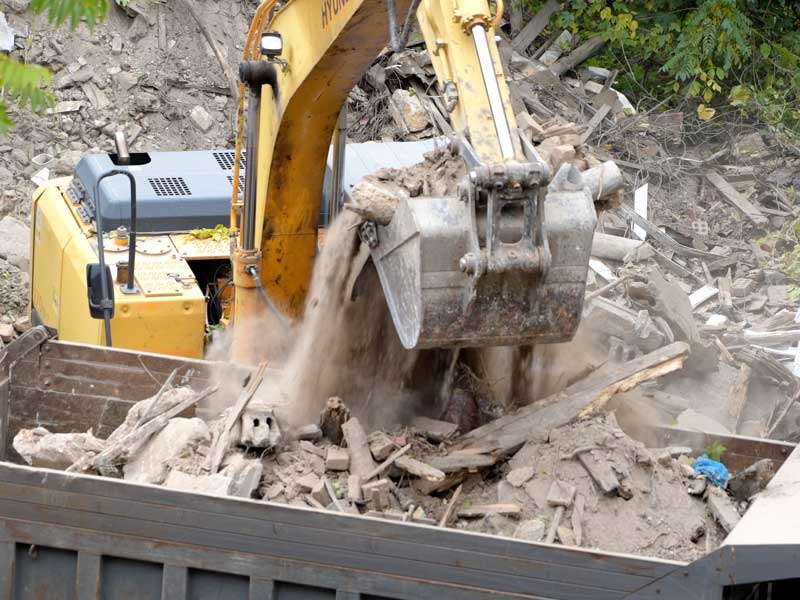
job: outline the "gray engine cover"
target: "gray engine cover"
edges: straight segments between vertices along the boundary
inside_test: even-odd
[[[94,192],[95,183],[101,175],[113,169],[127,169],[135,176],[137,195],[137,228],[142,232],[154,232],[183,231],[196,228],[210,228],[220,224],[229,225],[232,190],[234,153],[231,149],[207,151],[155,152],[132,155],[134,162],[144,162],[121,167],[113,162],[113,155],[105,154],[88,155],[82,158],[76,168],[76,176],[69,191],[72,200],[81,203],[83,209],[82,216],[88,220],[93,219],[96,203]],[[120,176],[103,179],[99,187],[104,228],[109,231],[121,225],[130,226],[130,194],[128,179]],[[240,194],[244,185],[244,156],[240,171]]]

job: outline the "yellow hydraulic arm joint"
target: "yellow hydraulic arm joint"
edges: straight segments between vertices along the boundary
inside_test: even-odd
[[[244,362],[258,361],[254,350],[265,333],[249,322],[264,305],[252,283],[255,271],[271,301],[285,314],[294,318],[302,313],[317,249],[317,230],[325,167],[331,136],[348,93],[388,41],[388,4],[385,0],[291,0],[276,8],[265,30],[280,33],[284,47],[276,61],[275,82],[262,86],[258,111],[248,111],[248,137],[257,136],[256,152],[247,151],[247,180],[255,190],[248,226],[246,198],[240,219],[231,226],[239,229],[238,245],[233,253],[235,289],[233,359]],[[469,140],[479,161],[489,164],[523,160],[508,91],[494,37],[495,20],[485,0],[421,0],[416,14],[454,127],[463,140]],[[394,0],[396,15],[405,15],[413,0]]]
[[[458,133],[470,142],[481,162],[492,163],[523,159],[508,89],[494,38],[495,20],[491,14],[486,0],[422,0],[417,12],[417,16],[439,83],[439,90],[450,113],[451,123]]]

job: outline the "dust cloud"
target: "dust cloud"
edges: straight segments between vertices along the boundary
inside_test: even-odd
[[[268,373],[252,401],[275,409],[280,421],[289,429],[318,421],[319,413],[330,396],[340,396],[353,414],[374,429],[401,424],[418,415],[453,418],[450,401],[477,392],[458,385],[459,373],[466,371],[482,380],[481,399],[503,411],[559,391],[585,373],[587,341],[580,336],[572,343],[547,346],[476,348],[455,353],[446,349],[409,351],[403,348],[394,327],[374,265],[365,259],[357,231],[364,217],[347,210],[340,214],[326,233],[324,244],[317,258],[302,320],[283,336],[267,314],[258,323],[238,325],[263,330],[264,348],[274,369]],[[383,189],[402,188],[408,196],[453,195],[464,174],[463,161],[445,150],[428,153],[424,162],[406,169],[384,169],[366,179]],[[222,358],[227,333],[209,358]]]
[[[410,351],[403,348],[396,333],[374,268],[368,263],[356,284],[357,294],[353,300],[350,290],[363,262],[358,259],[360,243],[357,233],[361,218],[345,210],[335,221],[326,234],[324,246],[317,259],[303,319],[292,333],[293,343],[278,373],[266,378],[253,401],[276,407],[279,419],[290,428],[317,421],[320,411],[330,396],[340,396],[352,413],[374,428],[404,421],[416,414],[428,414],[435,408],[439,375],[445,363],[438,351]]]

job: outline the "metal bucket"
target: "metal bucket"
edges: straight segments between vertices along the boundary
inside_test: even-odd
[[[570,340],[577,329],[583,304],[587,272],[596,217],[591,193],[583,184],[579,171],[567,166],[553,179],[544,198],[544,239],[550,254],[549,265],[543,272],[506,266],[481,269],[472,273],[464,269],[464,257],[486,252],[480,233],[486,219],[473,203],[460,198],[412,198],[401,202],[390,224],[378,227],[371,252],[397,332],[405,348],[506,345],[561,342]],[[523,243],[532,236],[523,236],[519,242],[494,242],[493,256],[512,257],[527,251]],[[533,227],[531,220],[519,215],[511,225],[521,231],[525,227]],[[503,259],[494,258],[490,264],[499,264]]]

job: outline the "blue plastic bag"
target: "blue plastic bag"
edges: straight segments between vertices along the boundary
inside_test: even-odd
[[[708,480],[719,487],[726,488],[730,475],[728,470],[721,462],[710,459],[707,455],[703,454],[694,461],[692,466],[696,472],[706,476]]]

